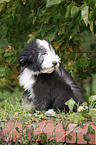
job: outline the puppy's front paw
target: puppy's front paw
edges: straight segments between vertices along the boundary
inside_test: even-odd
[[[50,109],[44,113],[46,114],[44,115],[49,116],[56,116],[56,111],[55,113],[54,109]]]

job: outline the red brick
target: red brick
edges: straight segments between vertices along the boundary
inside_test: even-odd
[[[32,128],[31,124],[26,124],[28,125],[24,128],[23,133],[27,134],[26,133],[26,128],[28,128],[28,132],[27,135],[28,135],[27,139],[31,140],[31,136]]]
[[[55,135],[55,140],[58,142],[64,142],[65,140],[65,130],[63,128],[62,123],[60,123],[56,126]]]
[[[3,140],[6,141],[11,141],[12,139],[12,131],[14,127],[14,123],[12,122],[7,122],[5,125],[5,127],[2,132]],[[4,135],[7,131],[9,136],[8,138],[4,137]]]
[[[37,122],[38,126],[34,131],[36,133],[37,132],[39,134],[43,132],[46,124],[46,120],[44,121],[43,121],[39,123],[38,124]],[[40,141],[41,139],[39,135],[36,141]]]
[[[86,134],[88,130],[88,125],[89,127],[90,121],[89,123],[87,122],[83,124],[83,128],[82,128],[79,126],[77,134],[77,144],[87,144],[87,141],[84,140],[83,135],[84,134]]]
[[[66,135],[70,134],[72,137],[70,141],[69,138],[66,138],[66,143],[76,143],[76,138],[77,128],[75,128],[79,125],[77,124],[69,124],[67,128]]]
[[[91,133],[93,134],[89,134],[89,139],[90,139],[89,143],[91,144],[95,144],[95,137],[96,131],[95,132],[95,134]],[[93,128],[91,129],[94,129],[95,131],[95,125],[93,124],[89,125]]]
[[[46,127],[45,128],[44,133],[47,133],[47,139],[51,139],[50,140],[54,139],[53,136],[54,129],[55,127],[55,123],[47,123]]]
[[[96,125],[95,127],[95,145],[96,145]]]
[[[62,126],[62,123],[58,123],[56,127],[56,123],[54,123],[54,121],[50,120],[52,121],[48,121],[44,120],[46,121],[42,121],[36,124],[38,124],[38,127],[33,131],[38,133],[38,135],[43,132],[46,133],[47,133],[47,137],[48,139],[50,138],[51,140],[54,139],[58,142],[63,142],[65,141],[65,137],[68,133],[69,134],[72,136],[72,140],[70,141],[67,137],[66,139],[66,143],[76,143],[76,132],[77,130],[75,129],[74,128],[78,125],[76,124],[69,124],[65,135],[65,131]],[[21,135],[22,126],[21,122],[13,123],[15,122],[9,122],[5,124],[5,127],[2,132],[3,140],[6,141],[11,141],[12,139],[12,134],[13,136],[13,141],[15,142],[16,140],[20,140],[22,136]],[[88,130],[88,127],[90,124],[92,128],[95,129],[95,134],[87,134],[90,136],[88,136],[90,140],[89,144],[96,144],[96,129],[94,124],[91,123],[93,122],[87,122],[83,124],[85,125],[84,126],[82,129],[79,125],[77,135],[77,143],[80,144],[85,144],[88,142],[83,139],[83,134],[86,134]],[[26,132],[26,127],[30,128],[28,130],[28,138],[29,140],[32,139],[31,136],[32,128],[32,124],[28,124],[23,131],[25,134]],[[8,138],[4,137],[5,132],[8,132],[9,136]],[[37,141],[39,141],[42,139],[39,136],[38,137]],[[18,127],[20,132],[19,132],[14,128]],[[54,134],[55,136],[55,137],[53,136]]]
[[[21,136],[22,124],[21,122],[17,122],[17,124],[16,122],[13,130],[13,142],[17,141],[15,140],[20,140],[21,138]],[[16,127],[18,127],[20,132],[19,133],[16,129]]]

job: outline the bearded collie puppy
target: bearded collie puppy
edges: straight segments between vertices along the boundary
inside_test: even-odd
[[[60,109],[58,110],[63,110],[65,106],[65,102],[72,98],[79,104],[85,102],[84,96],[83,95],[81,91],[72,78],[67,72],[64,68],[60,63],[60,59],[56,52],[56,50],[51,44],[48,40],[44,39],[33,39],[29,45],[25,47],[21,53],[18,58],[19,63],[21,67],[21,72],[19,76],[19,82],[21,87],[22,85],[24,89],[24,93],[23,97],[25,102],[31,104],[35,106],[37,110],[47,110],[51,109],[55,110]]]

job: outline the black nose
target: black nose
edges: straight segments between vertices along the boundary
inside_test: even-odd
[[[57,64],[57,62],[53,61],[52,63],[55,67]]]

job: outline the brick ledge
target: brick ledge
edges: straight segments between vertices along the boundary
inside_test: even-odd
[[[88,142],[90,144],[96,144],[96,131],[95,124],[91,122],[87,122],[83,123],[83,128],[82,128],[76,124],[66,124],[68,125],[66,130],[63,129],[62,123],[55,123],[54,121],[50,120],[45,120],[38,123],[34,123],[37,124],[38,124],[38,126],[34,131],[34,133],[38,132],[38,137],[36,141],[40,141],[41,140],[39,134],[42,133],[47,133],[47,139],[53,140],[54,138],[56,141],[57,142],[61,142],[72,143],[83,144],[87,144],[87,141],[86,142],[83,138],[83,134],[87,134],[89,124],[90,126],[91,124],[91,126],[95,131],[95,135],[94,133],[90,134],[88,134],[88,138],[91,140]],[[17,126],[19,129],[19,131],[23,130],[22,129],[22,123],[20,122],[7,122],[5,125],[5,127],[2,131],[2,139],[7,142],[12,140],[13,142],[20,140],[21,136],[21,132],[20,131],[19,133],[16,129]],[[30,128],[28,130],[28,137],[26,137],[30,140],[32,139],[31,137],[32,127],[32,126],[33,125],[25,123],[28,125],[24,128],[23,133],[26,133],[26,127]],[[8,132],[9,136],[8,138],[4,137],[5,132]],[[69,133],[72,137],[70,141],[67,137],[66,137]]]

